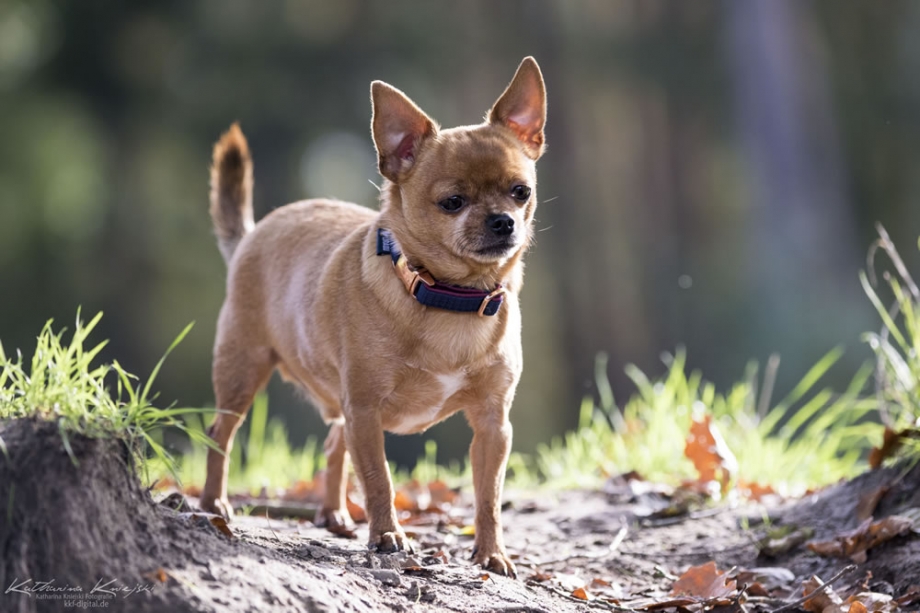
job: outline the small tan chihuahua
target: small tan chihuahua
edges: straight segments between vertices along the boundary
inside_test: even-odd
[[[544,150],[545,86],[537,62],[528,56],[481,125],[442,129],[402,92],[378,80],[371,84],[372,132],[383,182],[380,213],[351,203],[321,199],[303,201],[279,208],[254,225],[252,206],[252,163],[246,140],[236,124],[215,144],[211,174],[210,211],[222,253],[229,267],[226,299],[220,313],[214,350],[213,382],[219,414],[208,432],[222,453],[209,449],[206,482],[200,500],[201,509],[231,516],[227,480],[231,442],[255,396],[275,369],[307,392],[331,427],[324,446],[327,457],[326,497],[317,522],[336,529],[352,525],[346,506],[347,463],[350,455],[366,496],[370,546],[382,551],[412,550],[394,509],[394,492],[384,451],[384,430],[404,434],[421,432],[462,409],[474,432],[470,453],[476,501],[474,561],[493,572],[516,575],[503,543],[500,510],[506,464],[512,439],[509,411],[522,368],[520,293],[523,276],[522,257],[532,238],[532,224],[537,203],[535,163]]]

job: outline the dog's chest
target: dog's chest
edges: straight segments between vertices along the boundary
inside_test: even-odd
[[[420,432],[452,414],[459,409],[458,403],[452,401],[469,385],[469,378],[465,372],[459,370],[445,373],[430,373],[419,371],[407,377],[406,384],[420,383],[412,388],[400,389],[384,409],[383,422],[385,429],[398,434],[408,434]]]

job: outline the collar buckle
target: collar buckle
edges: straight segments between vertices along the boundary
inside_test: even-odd
[[[398,276],[403,283],[410,295],[415,296],[420,282],[424,283],[430,287],[434,286],[435,282],[432,276],[423,268],[416,269],[409,264],[405,255],[401,254],[394,263],[394,266]]]
[[[500,285],[498,285],[495,290],[486,295],[483,299],[478,310],[477,314],[481,317],[485,316],[485,310],[493,299],[506,293],[505,288]]]

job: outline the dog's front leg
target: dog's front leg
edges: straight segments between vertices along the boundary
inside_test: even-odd
[[[505,575],[516,577],[516,569],[506,553],[503,540],[501,518],[501,502],[506,466],[512,442],[512,427],[504,411],[499,409],[485,414],[470,414],[470,420],[474,433],[470,450],[476,503],[474,561],[486,569]]]
[[[347,418],[345,427],[347,444],[355,470],[363,487],[370,532],[368,546],[383,552],[406,550],[411,552],[412,548],[406,535],[399,526],[394,505],[394,491],[386,459],[384,445],[384,435],[379,414],[376,409],[351,407],[347,413]]]

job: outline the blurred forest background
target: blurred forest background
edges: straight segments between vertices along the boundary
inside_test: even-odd
[[[610,374],[620,401],[632,391],[622,367],[631,361],[652,375],[663,371],[659,354],[686,345],[690,364],[722,387],[742,377],[747,360],[782,355],[776,393],[783,394],[824,352],[843,342],[848,354],[834,370],[840,388],[870,354],[859,334],[879,325],[856,280],[877,221],[885,224],[910,265],[917,264],[920,186],[920,2],[902,1],[529,0],[507,1],[236,0],[108,1],[0,0],[0,336],[6,349],[30,347],[46,318],[70,327],[78,305],[86,315],[106,311],[98,338],[111,338],[106,354],[143,375],[188,321],[198,325],[169,360],[159,380],[160,404],[211,406],[210,351],[226,273],[207,216],[207,173],[211,145],[231,122],[239,119],[255,154],[257,214],[308,196],[335,196],[375,206],[376,161],[369,133],[369,82],[379,78],[400,87],[444,126],[477,123],[505,86],[523,56],[534,54],[543,70],[549,92],[548,151],[539,164],[538,242],[530,255],[523,299],[525,370],[513,413],[516,449],[525,451],[576,424],[580,396],[592,392],[595,355],[610,354]],[[272,415],[284,418],[295,444],[324,431],[321,423],[291,390],[272,382]],[[441,460],[464,455],[471,435],[457,416],[426,434],[438,438]],[[423,436],[390,439],[389,456],[405,464],[422,454]]]

